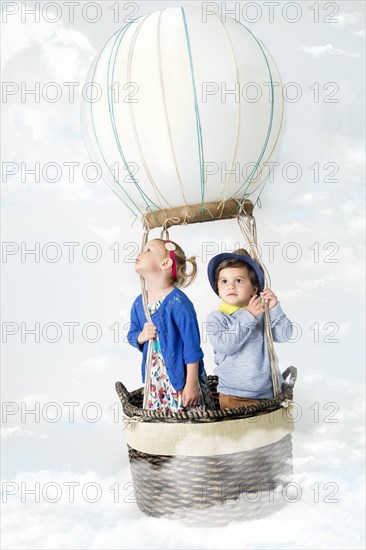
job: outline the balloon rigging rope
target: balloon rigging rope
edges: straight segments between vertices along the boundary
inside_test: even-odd
[[[125,202],[119,193],[120,192],[124,193],[142,216],[143,213],[139,207],[128,193],[122,186],[109,166],[103,153],[102,148],[99,142],[97,133],[95,127],[94,115],[93,110],[93,105],[90,101],[90,117],[92,125],[92,133],[100,154],[107,169],[111,175],[114,182],[119,190],[119,192],[112,186],[108,179],[105,180],[111,189],[116,195],[130,211],[133,215],[137,216],[136,212],[133,211],[129,204]],[[102,54],[105,49],[107,44],[105,44],[102,49],[99,53],[96,59],[94,66],[93,73],[91,79],[91,84],[93,85],[95,81],[95,76],[99,60]],[[119,36],[121,35],[122,37],[131,23],[128,23],[122,30],[116,31],[112,37],[117,34],[113,48],[116,43]],[[89,150],[88,151],[89,155],[92,161],[93,160]],[[110,105],[109,106],[109,111],[111,115]],[[109,63],[108,68],[109,70]]]
[[[143,165],[154,192],[161,208],[165,207],[162,202],[163,201],[170,209],[171,206],[166,200],[160,191],[153,178],[148,167],[148,165],[144,156],[142,148],[137,129],[133,106],[133,102],[129,101],[129,107],[131,119],[135,140],[141,159]],[[139,24],[133,36],[132,42],[129,50],[127,64],[127,82],[132,82],[131,77],[131,71],[132,59],[136,41],[143,24],[149,16],[148,16]]]
[[[162,11],[161,10],[159,14],[157,34],[158,32],[158,58],[159,68],[160,82],[163,102],[164,108],[165,119],[168,131],[169,140],[174,163],[175,170],[176,174],[179,184],[185,206],[188,204],[185,196],[181,176],[178,167],[175,150],[172,137],[172,133],[170,123],[168,112],[166,97],[164,79],[162,63],[161,48],[161,35],[160,31]]]
[[[143,399],[143,408],[146,409],[148,408],[148,400],[150,385],[151,373],[152,359],[153,343],[153,339],[149,339],[145,367],[145,382],[144,386]],[[140,275],[140,282],[142,293],[142,302],[145,316],[148,322],[151,322],[151,318],[148,306],[148,294],[146,286],[145,279]],[[147,225],[145,225],[144,230],[142,241],[141,250],[143,250],[146,245],[148,241],[149,235],[149,230]],[[163,228],[161,232],[160,238],[164,240],[169,240],[169,233],[167,229]]]
[[[241,104],[239,100],[237,103],[237,116],[236,120],[235,141],[234,150],[232,156],[231,164],[231,168],[229,172],[229,176],[227,177],[223,187],[219,192],[215,200],[218,200],[221,194],[223,193],[222,201],[226,201],[230,182],[237,153],[239,142],[240,129],[241,111]],[[225,33],[230,46],[233,61],[235,69],[235,83],[239,82],[239,71],[237,61],[234,50],[232,42],[228,33],[226,27],[219,16],[215,14],[217,19],[221,24],[221,26]]]
[[[198,104],[193,64],[191,48],[187,25],[184,8],[181,6],[181,11],[183,19],[186,40],[189,58],[191,74],[192,86],[194,98],[195,111],[198,146],[200,173],[201,194],[202,208],[202,219],[204,219],[204,195],[205,191],[204,187],[205,183],[204,178],[204,155],[202,133]]]
[[[250,251],[250,255],[263,270],[265,277],[265,288],[270,288],[271,284],[269,273],[260,257],[258,252],[256,223],[253,215],[245,216],[246,220],[245,222],[238,214],[237,219],[241,231],[248,244]],[[281,391],[278,373],[279,373],[278,360],[274,348],[269,312],[267,304],[265,302],[265,309],[264,313],[265,317],[264,322],[265,332],[265,336],[269,353],[272,382],[274,396],[277,396]]]
[[[147,410],[151,374],[152,356],[152,352],[153,340],[149,338],[145,367],[145,383],[144,387],[143,408]],[[143,307],[145,315],[147,322],[151,322],[150,313],[148,307],[148,297],[145,280],[141,275],[140,277],[140,281],[142,293],[142,299]],[[141,250],[143,250],[146,245],[149,235],[149,231],[147,227],[145,227],[142,240]]]

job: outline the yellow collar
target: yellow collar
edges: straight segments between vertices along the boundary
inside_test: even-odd
[[[218,308],[218,310],[219,310],[226,314],[230,315],[237,311],[241,309],[246,310],[248,306],[240,307],[226,303],[227,302],[222,301]]]

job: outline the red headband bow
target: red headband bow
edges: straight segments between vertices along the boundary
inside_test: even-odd
[[[166,249],[169,253],[170,257],[172,260],[172,275],[173,281],[176,281],[177,277],[176,263],[175,254],[176,247],[175,244],[170,241],[164,240],[164,245]]]

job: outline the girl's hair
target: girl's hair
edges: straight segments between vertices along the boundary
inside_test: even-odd
[[[186,258],[185,254],[181,247],[176,243],[169,239],[166,243],[172,243],[175,247],[174,254],[176,266],[176,279],[177,280],[173,281],[173,277],[171,273],[171,281],[173,285],[179,288],[184,288],[188,286],[193,282],[196,277],[197,273],[197,268],[196,257],[192,256],[188,258]],[[187,262],[191,263],[192,267],[190,272],[187,272]],[[164,245],[166,241],[162,239],[156,239],[154,240],[159,241]],[[168,257],[170,256],[168,251],[166,248],[166,253]]]
[[[236,259],[226,259],[219,263],[216,269],[215,274],[215,278],[216,292],[218,292],[218,281],[220,270],[231,267],[246,267],[248,272],[249,277],[251,284],[259,289],[259,284],[257,276],[254,270],[251,266],[246,263]],[[244,249],[237,249],[232,253],[251,257],[250,256],[249,253]]]

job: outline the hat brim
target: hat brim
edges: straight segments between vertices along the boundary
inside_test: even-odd
[[[211,259],[209,263],[207,268],[207,272],[210,284],[215,293],[218,294],[216,290],[216,270],[218,266],[222,261],[227,260],[236,260],[241,262],[249,266],[253,269],[256,274],[258,280],[259,286],[258,292],[263,291],[264,285],[264,274],[262,270],[250,256],[246,256],[241,254],[229,253],[221,253]]]

